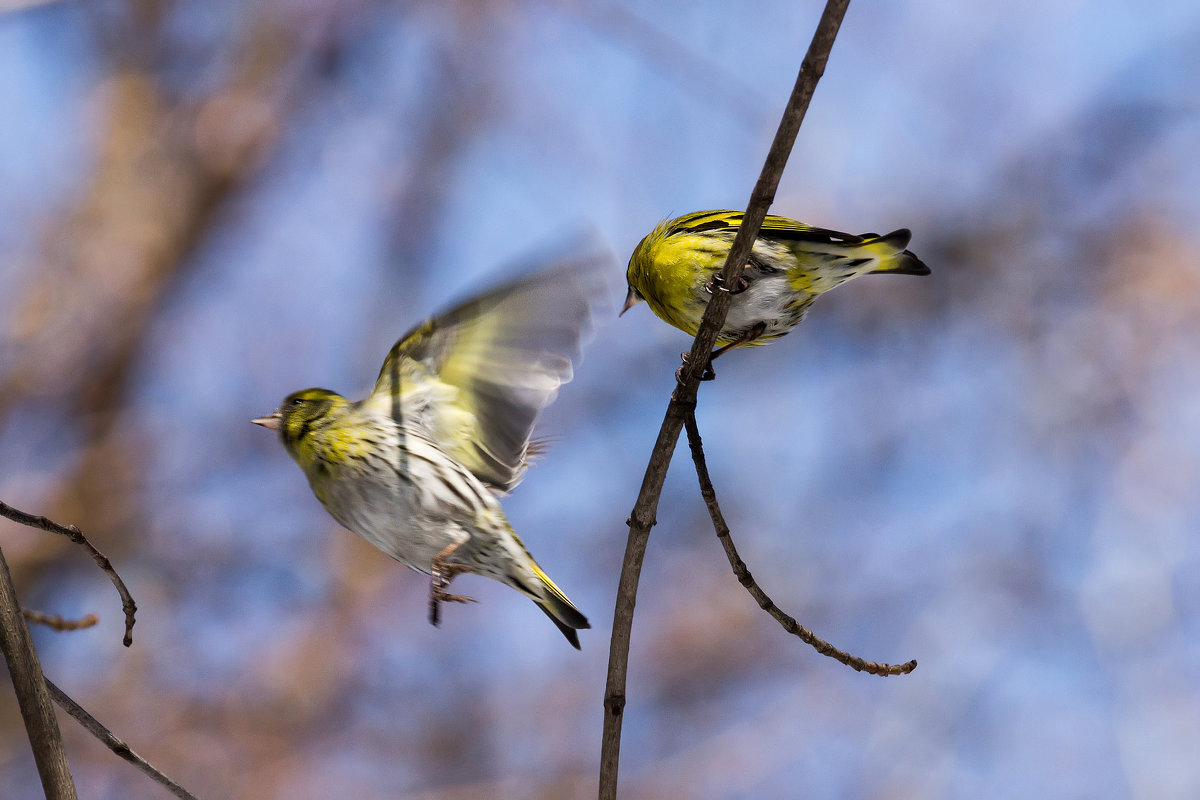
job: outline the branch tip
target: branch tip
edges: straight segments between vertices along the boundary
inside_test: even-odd
[[[916,667],[915,659],[900,665],[871,662],[838,649],[814,634],[785,612],[758,586],[736,549],[728,525],[723,517],[707,467],[702,442],[694,414],[689,414],[685,421],[689,444],[701,492],[718,538],[722,545],[733,572],[741,584],[764,610],[774,618],[789,633],[796,636],[821,654],[834,659],[855,670],[879,676],[887,676],[911,673]]]
[[[44,516],[32,515],[0,502],[0,515],[20,524],[64,536],[74,543],[83,546],[91,556],[93,560],[108,576],[122,599],[122,607],[125,617],[125,631],[123,639],[124,646],[129,647],[132,643],[132,633],[137,607],[128,589],[108,558],[90,543],[79,528],[74,525],[63,525],[53,521]]]

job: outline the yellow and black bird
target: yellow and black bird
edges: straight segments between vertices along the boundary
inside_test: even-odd
[[[882,236],[872,233],[854,235],[810,226],[783,216],[767,216],[736,284],[725,288],[732,294],[728,315],[718,336],[713,358],[733,347],[766,344],[786,334],[801,321],[817,296],[863,274],[929,275],[931,270],[907,248],[911,235],[906,228]],[[691,335],[696,334],[717,279],[745,214],[725,210],[696,212],[661,222],[637,245],[629,261],[627,273],[628,292],[622,313],[644,300],[658,317]]]
[[[432,575],[429,618],[437,625],[439,601],[470,599],[444,592],[451,577],[465,571],[493,578],[528,596],[545,612],[574,647],[580,648],[576,630],[590,627],[585,617],[536,563],[507,520],[498,499],[520,482],[537,445],[529,441],[536,417],[573,375],[572,362],[605,283],[592,262],[546,270],[483,294],[421,324],[391,347],[371,395],[355,403],[328,389],[309,388],[289,395],[276,411],[252,422],[276,431],[286,449],[305,474],[315,495],[338,522],[410,568]]]

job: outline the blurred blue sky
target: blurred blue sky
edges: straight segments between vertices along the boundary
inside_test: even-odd
[[[1200,796],[1200,580],[1200,366],[1195,357],[1198,293],[1200,7],[1189,1],[851,4],[772,210],[843,231],[914,229],[912,247],[934,270],[930,279],[870,278],[822,298],[803,327],[774,346],[729,355],[701,394],[699,420],[718,493],[745,560],[774,600],[821,636],[872,661],[921,661],[913,675],[883,680],[852,673],[787,637],[736,584],[714,538],[683,447],[668,479],[643,574],[634,635],[622,770],[625,797],[1186,798]],[[540,428],[557,443],[504,506],[532,552],[594,623],[576,654],[527,602],[479,578],[455,585],[482,602],[448,610],[441,630],[425,624],[425,581],[336,528],[279,445],[247,422],[309,384],[362,396],[392,341],[424,316],[508,274],[531,253],[586,228],[611,247],[615,303],[630,250],[660,218],[701,208],[744,207],[821,8],[817,3],[345,3],[216,3],[167,5],[159,80],[185,106],[224,85],[241,35],[261,16],[338,31],[333,65],[303,73],[270,153],[207,229],[154,314],[136,354],[117,428],[139,454],[135,523],[100,536],[141,607],[133,650],[121,649],[117,599],[85,558],[68,550],[24,583],[26,604],[62,614],[100,613],[98,628],[70,635],[34,631],[47,673],[154,762],[201,796],[355,797],[585,797],[594,792],[608,636],[627,518],[688,338],[639,309],[601,324],[583,362]],[[0,16],[0,312],[11,317],[51,260],[56,225],[93,181],[112,107],[115,48],[101,37],[123,4],[60,2]],[[10,400],[0,430],[0,498],[22,509],[48,512],[85,439],[86,413],[43,385]],[[87,797],[158,797],[153,787],[81,735],[68,734],[75,777]],[[0,753],[0,796],[32,796],[37,772],[12,727]],[[18,570],[34,533],[6,525],[0,542]],[[21,336],[5,332],[0,371],[31,357]]]

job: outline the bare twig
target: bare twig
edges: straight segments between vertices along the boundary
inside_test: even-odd
[[[37,653],[32,643],[28,629],[21,616],[20,607],[7,564],[0,549],[0,647],[7,662],[22,715],[46,797],[55,800],[73,800],[77,797],[62,741],[61,734],[49,697]]]
[[[729,528],[720,509],[707,467],[700,436],[694,413],[688,413],[685,424],[692,456],[701,490],[716,532],[736,577],[760,606],[779,622],[786,631],[796,636],[821,654],[832,658],[856,670],[880,676],[907,674],[917,667],[916,659],[898,665],[870,662],[841,650],[829,644],[798,623],[794,618],[782,611],[764,591],[760,588],[736,550]]]
[[[76,796],[62,747],[61,736],[49,702],[51,698],[115,753],[164,786],[179,798],[195,800],[193,796],[138,755],[51,682],[42,675],[35,651],[28,639],[28,630],[20,617],[61,630],[73,630],[97,624],[98,616],[91,614],[80,620],[67,620],[57,616],[19,609],[7,567],[0,552],[0,642],[8,659],[22,710],[26,714],[26,697],[39,697],[44,700],[44,711],[53,727],[50,755],[55,785],[48,785],[40,751],[48,746],[42,743],[51,735],[41,728],[36,731],[26,716],[26,723],[48,798],[72,798]],[[63,535],[87,548],[97,563],[110,577],[121,595],[126,613],[126,647],[130,644],[136,606],[124,584],[107,559],[92,546],[75,526],[63,526],[44,517],[27,514],[0,502],[0,515],[22,524]],[[10,604],[20,632],[24,634],[25,644],[16,646],[15,656],[24,658],[24,666],[19,668],[9,650],[9,608]],[[18,674],[25,675],[31,660],[37,674],[18,685]],[[61,767],[54,762],[61,757]],[[55,741],[58,755],[54,754]]]
[[[54,701],[113,752],[165,787],[175,796],[184,800],[197,800],[194,796],[167,776],[158,770],[135,752],[122,740],[105,727],[50,680],[45,678],[45,683],[50,695]]]
[[[125,615],[125,631],[123,642],[127,648],[132,645],[132,629],[134,625],[137,606],[124,583],[113,567],[110,561],[87,540],[79,529],[75,525],[64,526],[42,516],[32,515],[13,508],[0,501],[0,515],[19,523],[68,537],[71,541],[84,547],[96,563],[110,578],[122,599],[122,605]]]
[[[680,374],[680,382],[673,393],[652,452],[636,502],[628,522],[630,529],[616,598],[605,695],[599,791],[600,800],[616,799],[621,735],[631,630],[639,577],[650,530],[655,522],[656,510],[672,455],[686,416],[694,409],[700,378],[729,309],[729,294],[714,291],[688,358]],[[800,69],[798,77],[722,272],[725,285],[731,285],[746,261],[774,195],[818,79],[822,74],[849,0],[828,0]]]
[[[79,619],[69,619],[56,615],[48,614],[34,610],[22,608],[22,615],[27,622],[39,624],[60,632],[73,631],[93,627],[100,621],[97,614],[89,614]]]

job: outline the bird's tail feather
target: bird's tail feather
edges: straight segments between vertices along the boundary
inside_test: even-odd
[[[535,591],[529,592],[537,605],[555,624],[576,650],[581,648],[576,630],[590,628],[590,624],[586,618],[542,570],[535,564],[531,566],[540,584]]]
[[[902,228],[883,236],[877,236],[872,240],[864,241],[863,246],[877,252],[880,262],[879,266],[870,271],[874,273],[883,273],[913,275],[929,275],[931,271],[916,255],[906,249],[912,235],[908,229]]]

